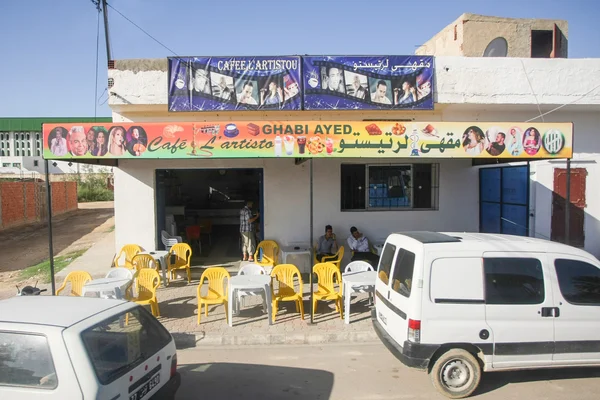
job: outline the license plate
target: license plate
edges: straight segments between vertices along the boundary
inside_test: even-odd
[[[143,398],[157,386],[160,382],[160,372],[155,375],[140,388],[136,393],[132,394],[129,396],[129,400],[139,400]]]

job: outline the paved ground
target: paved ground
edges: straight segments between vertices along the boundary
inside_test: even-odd
[[[209,314],[207,318],[203,312],[200,325],[197,324],[197,295],[198,281],[193,279],[190,285],[184,280],[172,282],[169,287],[159,289],[157,294],[161,315],[159,319],[183,346],[224,345],[293,344],[335,342],[364,342],[378,340],[370,322],[370,308],[368,304],[366,294],[360,294],[352,302],[350,324],[346,325],[335,310],[334,302],[320,302],[314,320],[315,324],[310,326],[310,301],[309,286],[305,285],[304,307],[305,319],[301,319],[295,308],[294,303],[283,303],[279,310],[275,324],[269,326],[267,315],[263,313],[260,295],[245,299],[245,306],[238,316],[234,316],[233,327],[229,327],[225,319],[225,310],[223,305],[209,306]],[[208,289],[203,287],[202,294]]]
[[[0,299],[13,296],[16,290],[15,284],[21,286],[35,283],[35,279],[24,281],[19,279],[19,271],[30,266],[38,263],[48,258],[48,234],[47,225],[38,224],[6,230],[0,232],[0,285]],[[114,202],[96,202],[92,203],[80,203],[77,211],[53,219],[53,245],[55,257],[75,251],[88,248],[106,236],[114,226]],[[37,285],[43,287],[49,287],[49,285]]]
[[[182,374],[182,385],[176,400],[194,400],[199,398],[222,399],[273,399],[368,400],[401,399],[442,400],[447,398],[438,394],[431,384],[428,374],[404,367],[381,344],[363,345],[341,345],[330,344],[319,346],[283,346],[205,349],[201,348],[178,351],[179,370]],[[473,399],[490,400],[596,400],[600,391],[600,368],[588,369],[541,370],[516,372],[496,372],[483,375],[482,382]]]

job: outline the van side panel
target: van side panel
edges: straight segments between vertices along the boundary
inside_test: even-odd
[[[493,348],[493,339],[485,318],[485,305],[483,283],[483,269],[481,257],[455,256],[449,255],[435,259],[430,264],[429,275],[425,281],[426,285],[423,292],[422,319],[422,344],[437,344],[460,343],[473,344],[480,348],[485,354],[491,356]]]

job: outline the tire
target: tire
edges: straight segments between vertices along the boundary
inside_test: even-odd
[[[435,362],[431,370],[430,375],[433,385],[440,393],[449,398],[454,399],[459,399],[468,397],[476,390],[480,382],[482,373],[480,365],[475,357],[467,351],[462,349],[451,349],[439,357]]]

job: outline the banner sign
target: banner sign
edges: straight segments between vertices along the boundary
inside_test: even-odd
[[[314,110],[407,109],[433,110],[433,57],[411,56],[307,56],[303,58],[304,110]]]
[[[102,125],[86,123],[76,124],[43,124],[44,159],[137,158],[146,159],[169,158],[265,158],[282,157],[297,158],[320,157],[355,158],[359,157],[378,158],[424,157],[429,158],[508,158],[514,159],[542,158],[571,158],[573,153],[573,123],[447,122],[342,121],[254,121],[183,122],[179,123],[117,123]]]
[[[259,57],[210,57],[168,58],[168,104],[170,112],[187,111],[261,110],[301,110],[302,102],[300,75],[301,61],[299,56],[278,56],[270,57],[263,56]]]

